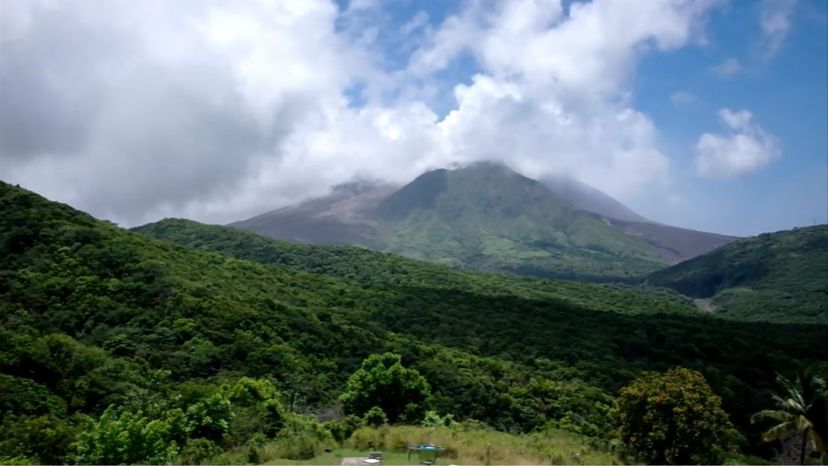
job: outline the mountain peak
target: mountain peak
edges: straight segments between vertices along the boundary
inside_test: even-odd
[[[600,191],[569,179],[564,185],[559,178],[544,182],[526,177],[501,162],[481,161],[465,165],[427,171],[400,188],[360,182],[337,186],[330,195],[237,223],[232,226],[277,238],[316,243],[355,244],[421,259],[465,267],[495,271],[509,271],[546,276],[571,277],[627,277],[648,272],[689,257],[688,252],[703,253],[726,242],[729,238],[653,224]]]

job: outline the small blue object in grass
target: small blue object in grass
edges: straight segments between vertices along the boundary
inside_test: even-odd
[[[432,444],[421,444],[414,448],[418,451],[420,460],[424,464],[431,465],[435,464],[440,451],[446,450],[444,448],[438,445]]]

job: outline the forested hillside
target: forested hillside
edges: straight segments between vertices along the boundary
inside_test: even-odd
[[[689,296],[702,299],[715,315],[742,320],[828,324],[828,224],[760,235],[736,241],[709,253],[653,274],[648,279],[648,283],[671,287]]]
[[[184,246],[223,254],[239,259],[286,267],[294,270],[336,277],[354,281],[363,286],[389,286],[413,288],[457,289],[481,295],[506,295],[535,300],[559,301],[595,310],[616,312],[624,314],[665,313],[699,315],[699,311],[688,298],[670,289],[650,286],[633,286],[620,284],[598,285],[559,280],[547,280],[508,274],[486,274],[465,272],[457,269],[386,253],[380,253],[357,247],[312,245],[282,241],[231,228],[204,224],[184,219],[167,219],[139,227],[134,230]]]
[[[429,396],[406,413],[427,409],[462,421],[473,419],[503,431],[525,432],[554,427],[593,439],[610,439],[614,428],[610,415],[618,390],[647,371],[682,366],[700,371],[723,401],[724,410],[746,438],[743,451],[766,454],[748,417],[768,405],[777,372],[789,373],[793,361],[823,369],[828,358],[828,327],[729,322],[696,314],[675,294],[644,288],[597,287],[462,273],[436,266],[351,248],[318,248],[271,242],[186,222],[167,222],[132,233],[8,184],[0,183],[0,456],[18,461],[61,462],[229,462],[223,452],[246,451],[246,461],[260,461],[260,446],[272,441],[304,440],[346,438],[354,428],[336,414],[352,385],[348,380],[368,355],[387,352],[401,354],[401,363],[421,374],[430,388]],[[105,456],[119,429],[136,433],[143,443],[129,450],[133,457]],[[324,424],[305,414],[324,413],[335,419]],[[173,244],[170,240],[220,252],[210,252]],[[167,240],[153,238],[167,228]]]

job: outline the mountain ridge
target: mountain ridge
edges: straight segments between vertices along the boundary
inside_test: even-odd
[[[539,181],[523,176],[500,162],[479,162],[459,168],[430,170],[401,187],[390,185],[369,186],[351,196],[351,210],[344,214],[335,207],[349,196],[336,189],[329,195],[228,225],[276,238],[319,244],[351,244],[476,270],[503,271],[543,276],[586,279],[627,278],[671,265],[729,242],[733,237],[678,228],[651,222],[602,192],[577,181],[551,177]]]

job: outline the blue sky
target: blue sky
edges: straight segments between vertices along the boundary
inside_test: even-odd
[[[758,44],[763,40],[756,20],[759,2],[732,2],[711,15],[707,29],[710,43],[700,47],[691,47],[668,54],[652,55],[642,62],[635,90],[636,104],[658,123],[663,144],[688,173],[689,180],[683,183],[686,194],[701,209],[710,210],[694,226],[708,229],[725,228],[735,233],[746,234],[825,222],[828,214],[828,40],[827,2],[819,1],[799,1],[791,16],[791,29],[777,53],[770,57],[762,57]],[[692,176],[693,144],[699,133],[717,130],[719,123],[712,117],[720,107],[749,109],[761,126],[780,139],[782,154],[771,165],[742,177],[725,181],[697,179]],[[729,77],[718,76],[711,68],[735,57],[745,69]],[[670,95],[679,89],[697,97],[693,102],[678,107],[671,102]],[[727,219],[739,208],[753,211],[751,215],[741,214],[740,224],[731,224]],[[722,202],[735,209],[723,209],[717,205]]]
[[[31,1],[4,3],[0,39],[1,50],[0,177],[126,226],[173,215],[222,224],[326,193],[332,186],[356,178],[375,178],[401,185],[424,170],[485,159],[498,159],[529,176],[568,175],[595,186],[656,221],[710,231],[744,235],[828,222],[828,61],[828,3],[821,0],[597,0],[578,2],[554,0],[483,1],[331,0],[237,2],[207,1],[180,2],[115,0],[104,3]]]

